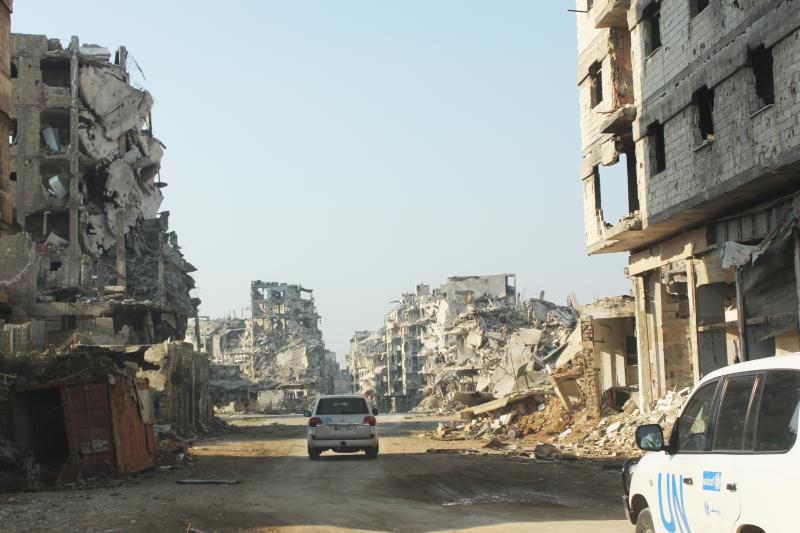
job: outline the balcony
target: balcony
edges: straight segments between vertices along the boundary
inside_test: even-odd
[[[642,220],[639,212],[632,213],[613,225],[607,224],[602,218],[602,210],[597,214],[597,229],[596,238],[587,242],[587,251],[590,255],[600,253],[611,253],[627,251],[637,248],[641,243]]]
[[[627,14],[631,4],[630,0],[595,0],[589,12],[590,21],[595,28],[627,28]]]

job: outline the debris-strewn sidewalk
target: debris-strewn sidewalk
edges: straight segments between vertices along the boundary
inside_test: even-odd
[[[474,413],[482,407],[461,410],[461,420],[440,423],[434,433],[434,438],[442,440],[484,440],[487,448],[515,455],[526,454],[537,459],[612,458],[634,457],[641,454],[635,446],[635,430],[640,425],[650,423],[660,423],[668,434],[691,389],[687,388],[671,393],[659,401],[650,414],[641,413],[632,399],[628,400],[621,411],[606,409],[601,417],[594,417],[586,408],[567,411],[560,399],[553,395],[527,395],[516,401],[514,397],[509,398],[506,405],[497,409]]]

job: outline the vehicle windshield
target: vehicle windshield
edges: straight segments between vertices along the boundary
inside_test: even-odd
[[[343,398],[324,398],[319,401],[316,412],[317,415],[342,415],[365,414],[370,414],[366,402],[363,398],[353,397],[345,397]]]

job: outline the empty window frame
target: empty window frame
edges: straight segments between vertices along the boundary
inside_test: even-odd
[[[750,59],[755,77],[756,92],[763,106],[774,104],[775,100],[774,79],[774,67],[772,49],[763,46],[750,50]]]
[[[665,145],[664,128],[663,124],[656,121],[647,127],[649,149],[651,161],[651,166],[654,174],[660,173],[666,169]]]
[[[595,165],[593,168],[594,194],[594,206],[596,212],[601,212],[602,210],[601,180],[600,173],[599,165]]]
[[[715,134],[713,117],[714,99],[714,90],[704,86],[693,93],[693,102],[697,111],[697,123],[700,135],[701,142],[703,142],[714,139]]]
[[[690,0],[691,16],[693,17],[697,15],[705,9],[709,4],[709,0]]]
[[[632,141],[625,145],[625,151],[620,153],[617,163],[606,166],[595,165],[592,170],[594,202],[594,209],[596,213],[602,215],[604,222],[610,221],[615,222],[620,220],[632,213],[639,210],[638,191],[636,176],[636,161]],[[623,194],[622,187],[624,183],[627,188],[627,195]],[[603,190],[606,191],[604,206],[603,202]],[[611,191],[610,196],[607,191]]]
[[[56,58],[43,58],[40,63],[42,82],[46,85],[53,87],[70,87],[71,77],[71,67],[69,58],[60,57]]]
[[[602,70],[602,66],[600,62],[595,62],[590,66],[589,71],[591,106],[593,108],[603,101],[603,89]]]
[[[40,126],[41,148],[46,152],[52,154],[63,153],[70,142],[70,114],[68,109],[54,108],[50,108],[41,112],[40,117]]]
[[[637,165],[636,161],[635,146],[631,140],[625,142],[625,155],[627,176],[628,192],[628,201],[629,213],[633,213],[640,210],[637,175],[636,170]]]
[[[648,55],[662,46],[661,33],[661,25],[660,2],[652,2],[644,11],[644,19],[647,35],[646,50]]]

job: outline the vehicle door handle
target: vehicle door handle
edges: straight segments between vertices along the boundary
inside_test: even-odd
[[[726,488],[728,491],[735,492],[737,491],[737,484],[735,483],[728,483],[727,485],[726,483]]]
[[[685,477],[687,478],[683,478],[683,483],[687,485],[693,485],[693,479],[690,477]]]

